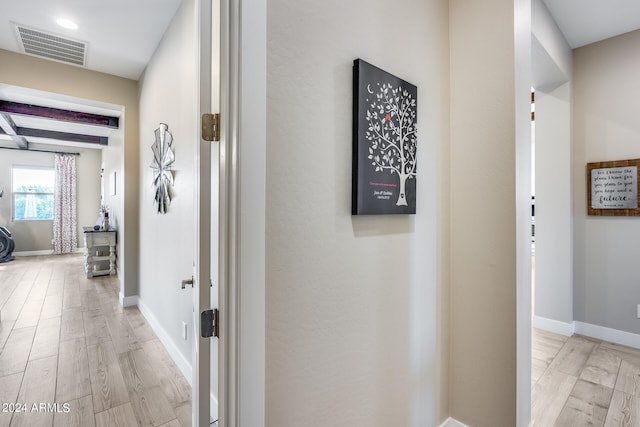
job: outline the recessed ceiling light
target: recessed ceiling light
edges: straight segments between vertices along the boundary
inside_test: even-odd
[[[56,20],[56,23],[61,26],[67,29],[75,30],[78,29],[78,25],[72,21],[68,19],[61,18]]]

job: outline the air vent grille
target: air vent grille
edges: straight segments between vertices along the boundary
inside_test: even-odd
[[[17,28],[25,53],[75,65],[84,66],[86,54],[86,43],[81,42],[17,25]]]

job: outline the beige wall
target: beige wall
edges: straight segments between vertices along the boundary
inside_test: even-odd
[[[124,110],[125,133],[120,152],[115,160],[108,164],[109,170],[118,170],[122,180],[122,191],[118,206],[114,204],[112,208],[117,216],[119,245],[118,262],[121,276],[126,295],[135,295],[137,287],[138,215],[138,103],[137,82],[119,77],[96,72],[51,61],[42,60],[29,56],[15,53],[0,49],[0,82],[17,86],[123,106]]]
[[[52,221],[13,221],[12,209],[13,203],[11,191],[13,166],[34,166],[54,169],[54,154],[35,152],[25,152],[14,150],[0,150],[0,188],[5,190],[4,196],[0,201],[0,225],[6,226],[11,232],[16,244],[15,252],[52,250],[52,244],[53,232]],[[79,152],[80,156],[76,157],[77,176],[78,242],[79,247],[85,246],[81,226],[90,226],[94,224],[97,218],[100,205],[100,174],[101,150],[71,148],[32,144],[32,147],[52,150],[65,148],[62,151]]]
[[[638,142],[640,138],[640,106],[638,102],[640,95],[640,57],[637,53],[640,42],[640,30],[586,46],[574,50],[573,87],[573,185],[574,279],[573,286],[574,320],[590,324],[638,334],[640,330],[636,307],[640,302],[640,290],[638,283],[640,264],[637,260],[637,243],[640,238],[640,220],[632,217],[599,217],[587,216],[586,163],[640,158]]]
[[[267,70],[266,329],[266,423],[268,427],[326,426],[438,426],[447,415],[446,340],[448,256],[448,51],[447,2],[407,0],[394,3],[376,1],[326,2],[280,0],[268,2]],[[418,85],[419,163],[417,215],[351,217],[351,159],[352,63],[357,56]]]
[[[450,6],[451,96],[451,319],[450,398],[451,416],[472,427],[516,426],[516,379],[517,339],[516,292],[518,284],[516,247],[516,155],[516,117],[514,105],[517,91],[515,75],[516,57],[514,38],[514,0],[467,1],[451,0]],[[527,103],[530,82],[524,81],[526,91],[520,101]],[[526,379],[529,373],[524,367],[519,373]],[[523,405],[529,406],[527,397],[523,396]],[[521,194],[526,203],[526,192]]]

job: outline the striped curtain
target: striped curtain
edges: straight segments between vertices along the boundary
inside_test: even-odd
[[[61,254],[74,252],[77,248],[77,223],[76,180],[76,167],[75,156],[69,155],[55,154],[55,179],[54,196],[53,245],[55,254]]]

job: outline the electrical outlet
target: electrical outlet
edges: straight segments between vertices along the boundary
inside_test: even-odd
[[[187,340],[187,326],[186,322],[183,321],[182,324],[182,335],[184,340]],[[639,311],[640,309],[640,304],[639,306]]]

